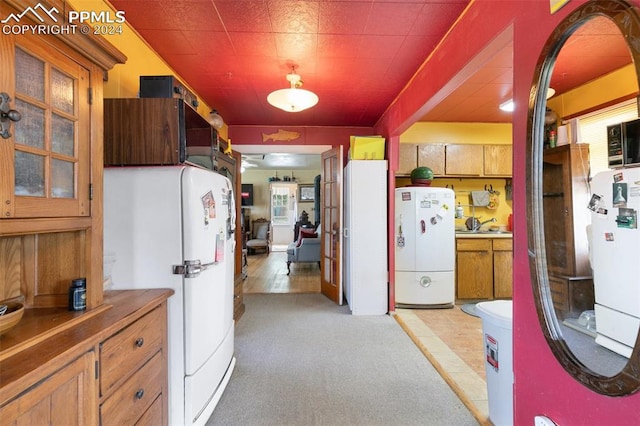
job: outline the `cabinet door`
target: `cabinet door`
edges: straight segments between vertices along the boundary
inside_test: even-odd
[[[492,292],[493,280],[493,263],[491,245],[491,239],[457,239],[457,260],[456,265],[457,287],[457,299],[491,299],[493,296]]]
[[[89,188],[90,176],[90,138],[89,71],[34,36],[10,36],[10,42],[5,41],[0,50],[2,62],[9,72],[5,73],[0,90],[7,93],[11,99],[10,107],[21,113],[22,119],[12,124],[8,140],[2,140],[4,147],[0,152],[0,161],[3,171],[0,183],[0,198],[3,218],[14,217],[41,217],[90,216]]]
[[[2,424],[33,425],[93,425],[98,424],[97,411],[97,389],[94,370],[94,352],[88,352],[63,368],[0,409],[0,417]]]
[[[432,169],[435,175],[438,176],[444,175],[445,171],[445,144],[420,144],[418,147],[418,166],[426,166]]]
[[[512,176],[512,145],[484,145],[484,176]]]
[[[445,166],[445,171],[446,175],[457,175],[480,176],[483,172],[483,145],[453,145],[446,145]]]
[[[513,268],[512,243],[512,239],[495,239],[493,242],[493,261],[494,283],[494,298],[512,298]]]
[[[413,169],[415,169],[418,165],[418,144],[401,143],[399,146],[399,165],[398,170],[395,172],[400,175],[409,175]]]

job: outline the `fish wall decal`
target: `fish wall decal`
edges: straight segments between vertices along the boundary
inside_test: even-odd
[[[280,141],[291,141],[300,138],[300,132],[288,131],[282,129],[278,129],[276,133],[267,134],[262,132],[262,138],[263,142],[270,140],[275,142]]]

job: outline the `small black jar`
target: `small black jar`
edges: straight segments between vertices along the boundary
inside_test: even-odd
[[[86,309],[86,278],[78,278],[71,281],[71,285],[69,289],[69,311],[81,311]]]

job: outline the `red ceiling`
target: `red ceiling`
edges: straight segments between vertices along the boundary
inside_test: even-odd
[[[126,19],[208,106],[218,110],[228,125],[373,126],[467,6],[470,0],[362,0],[358,1],[338,0],[199,0],[187,1],[165,0],[110,0],[115,9],[125,11]],[[495,106],[512,95],[512,44],[509,40],[455,86],[442,95],[443,99],[426,112],[425,120],[442,121],[509,122],[511,115],[499,112]],[[607,42],[612,29],[607,24],[570,39],[557,63],[552,86],[559,92],[630,62],[623,40],[606,49],[607,59],[593,50]],[[289,86],[285,77],[293,63],[304,82],[304,88],[315,92],[320,98],[318,105],[301,113],[286,113],[271,106],[265,101],[269,92]],[[581,53],[586,42],[590,55]],[[561,82],[555,75],[563,75]]]

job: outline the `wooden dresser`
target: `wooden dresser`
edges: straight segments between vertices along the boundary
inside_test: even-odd
[[[3,424],[32,424],[97,425],[123,425],[127,424],[166,425],[168,417],[167,346],[167,298],[173,294],[172,290],[152,289],[105,292],[105,303],[97,310],[71,314],[76,318],[56,325],[56,321],[49,321],[50,332],[44,333],[38,328],[43,326],[42,315],[36,322],[26,317],[15,327],[0,338],[0,416]],[[52,312],[51,318],[60,317],[60,313]]]

